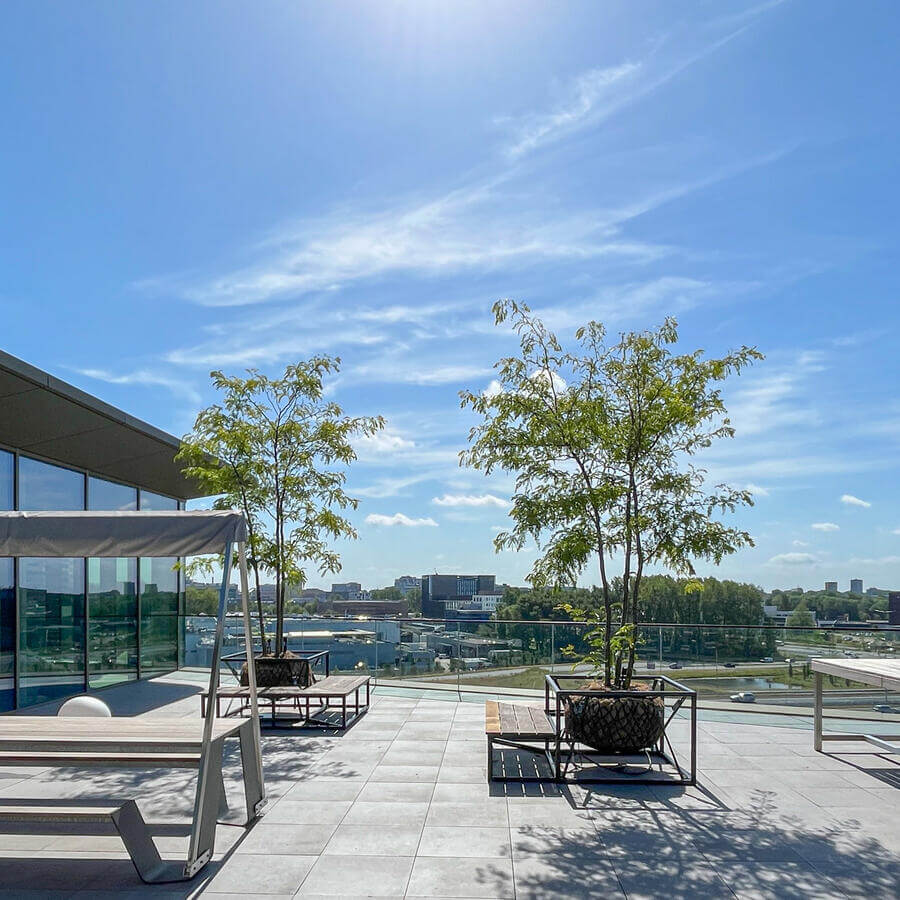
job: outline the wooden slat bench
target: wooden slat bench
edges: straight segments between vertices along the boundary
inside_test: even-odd
[[[493,752],[495,744],[544,755],[553,772],[555,764],[550,753],[550,745],[556,742],[557,736],[553,721],[542,707],[538,707],[494,701],[485,701],[485,732],[487,740],[487,781],[527,782],[553,780],[553,776],[521,775],[495,775],[493,769]]]
[[[273,725],[279,716],[279,707],[284,718],[284,704],[288,704],[298,713],[305,708],[305,721],[308,725],[334,727],[333,723],[318,720],[314,717],[331,706],[332,701],[339,701],[341,712],[341,728],[344,729],[363,714],[370,706],[371,680],[370,675],[330,675],[306,687],[282,686],[260,688],[257,693],[258,702],[262,705],[268,704],[271,710],[271,718]],[[221,717],[221,700],[250,700],[250,691],[248,686],[227,686],[216,692],[216,714]],[[226,715],[243,713],[248,704],[241,703],[236,711],[226,711]],[[205,705],[208,699],[208,692],[202,692],[201,697],[201,711],[205,710]],[[360,693],[365,687],[365,702],[361,700]],[[352,713],[348,720],[348,712]]]
[[[0,823],[103,823],[112,822],[120,836],[140,878],[147,883],[162,883],[184,881],[183,864],[163,861],[160,857],[148,828],[134,800],[128,800],[120,805],[103,806],[83,805],[69,801],[59,804],[31,806],[21,805],[0,805]]]

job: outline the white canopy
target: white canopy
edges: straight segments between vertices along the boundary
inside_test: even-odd
[[[0,557],[170,557],[222,552],[226,543],[247,541],[247,526],[242,514],[232,511],[198,510],[194,511],[58,511],[46,512],[30,511],[0,512]]]

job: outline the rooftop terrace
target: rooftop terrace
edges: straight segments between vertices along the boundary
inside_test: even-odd
[[[696,788],[626,785],[556,787],[551,784],[487,784],[482,704],[376,692],[371,711],[343,735],[263,730],[263,748],[270,807],[252,829],[219,825],[216,859],[190,884],[143,886],[115,833],[24,833],[6,826],[0,837],[0,891],[12,896],[248,896],[515,897],[895,897],[900,883],[900,830],[896,826],[896,804],[900,794],[900,766],[859,743],[831,743],[827,755],[814,753],[808,720],[786,719],[783,726],[755,724],[752,716],[731,715],[731,721],[701,721],[699,732],[700,784]],[[195,773],[150,773],[97,770],[0,768],[0,795],[5,798],[138,798],[163,855],[184,855]],[[184,673],[106,690],[102,696],[116,714],[198,716],[199,681]],[[228,796],[237,797],[235,756],[227,761]],[[686,739],[687,729],[678,722],[676,740]]]

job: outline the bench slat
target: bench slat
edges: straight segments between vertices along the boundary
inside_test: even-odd
[[[23,751],[0,751],[0,765],[47,765],[70,766],[119,766],[128,765],[152,767],[198,767],[201,757],[200,753],[182,754],[168,754],[84,752],[56,751]]]
[[[120,807],[100,807],[78,806],[73,807],[55,806],[1,806],[0,811],[0,821],[105,821],[110,819]]]
[[[487,701],[485,705],[485,731],[488,735],[515,738],[540,738],[555,736],[555,730],[552,722],[542,708],[492,701]]]

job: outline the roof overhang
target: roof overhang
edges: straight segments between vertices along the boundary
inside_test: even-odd
[[[0,444],[56,462],[183,500],[203,496],[204,492],[182,474],[181,467],[174,459],[180,445],[179,439],[136,418],[0,350]]]

